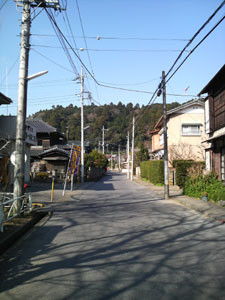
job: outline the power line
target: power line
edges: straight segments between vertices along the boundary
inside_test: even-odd
[[[86,48],[88,48],[86,39],[85,35],[84,28],[81,16],[80,9],[78,4],[78,0],[76,0],[76,4],[78,12],[80,22],[82,31],[83,37],[85,44]],[[87,51],[87,54],[89,62],[91,69],[93,75],[95,76],[92,65],[91,60],[88,49]],[[95,82],[95,84],[96,94],[99,102],[99,96],[97,87]]]
[[[30,48],[30,49],[38,54],[47,60],[51,62],[59,67],[68,71],[74,74],[75,73],[71,70],[59,64],[43,54],[33,48]]]
[[[189,57],[201,44],[217,27],[225,18],[225,16],[223,16],[209,32],[203,37],[200,41],[190,52],[180,64],[172,74],[166,81],[167,84],[169,81],[176,73],[181,67]],[[167,75],[169,73],[168,71]]]
[[[0,5],[0,9],[1,11],[6,4],[8,0],[5,0],[1,6]]]
[[[203,24],[197,31],[189,41],[178,56],[167,73],[166,72],[165,79],[173,69],[176,64],[181,57],[182,55],[189,46],[199,34],[213,18],[217,13],[223,6],[225,3],[225,1],[223,1],[220,5],[208,19]]]
[[[3,79],[0,84],[2,84],[5,80],[9,74],[10,74],[13,69],[18,61],[20,56],[18,56],[13,64]]]
[[[95,36],[85,36],[85,39],[89,39],[106,40],[134,40],[151,41],[183,41],[181,42],[189,41],[189,39],[184,39],[174,38],[168,39],[170,38],[150,38],[132,37],[113,37]],[[56,35],[50,34],[36,34],[34,33],[31,35],[36,36],[49,37],[53,37]],[[83,36],[76,36],[72,35],[74,36],[66,36],[69,37],[73,37],[81,39],[83,39]]]
[[[80,51],[87,51],[88,54],[90,52],[88,51],[101,52],[179,52],[182,50],[178,49],[105,49],[87,48],[72,48],[73,50]],[[35,47],[48,48],[60,49],[63,47],[47,45],[39,44],[32,44],[31,46]],[[185,50],[184,52],[190,52],[189,50]],[[67,49],[71,49],[71,47],[67,47]],[[92,70],[92,67],[91,68]]]

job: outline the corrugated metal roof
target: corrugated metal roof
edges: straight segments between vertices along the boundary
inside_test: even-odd
[[[34,127],[35,127],[37,133],[42,132],[40,133],[48,132],[48,133],[52,132],[56,132],[58,130],[52,126],[43,121],[44,120],[38,119],[29,119],[25,121],[27,122],[27,123]]]

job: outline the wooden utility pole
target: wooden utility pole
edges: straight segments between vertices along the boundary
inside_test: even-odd
[[[167,133],[167,118],[166,99],[166,92],[165,75],[165,71],[162,71],[162,80],[163,98],[163,125],[164,143],[164,195],[165,199],[169,199],[169,178],[168,161],[168,152]]]

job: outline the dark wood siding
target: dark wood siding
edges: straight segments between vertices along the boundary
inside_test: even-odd
[[[215,126],[214,130],[220,129],[221,128],[225,126],[225,91],[224,91],[218,95],[218,96],[214,98],[214,116]]]
[[[221,178],[221,173],[220,158],[220,149],[217,148],[217,150],[216,148],[213,154],[213,172],[214,170],[217,174],[220,180]]]

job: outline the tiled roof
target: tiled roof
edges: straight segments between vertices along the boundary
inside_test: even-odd
[[[30,156],[33,157],[38,157],[43,151],[43,149],[33,149],[31,148],[30,152]]]
[[[69,155],[68,151],[67,151],[63,149],[58,148],[57,146],[54,146],[44,151],[39,155],[42,156],[43,156],[52,152],[54,152],[58,153],[62,155],[68,156]]]
[[[46,132],[50,133],[51,132],[55,132],[57,131],[56,128],[53,127],[42,120],[40,119],[27,119],[26,122],[32,126],[35,127],[37,133],[42,132]]]
[[[0,93],[0,105],[3,104],[8,104],[12,103],[12,100],[6,96],[4,94]]]

